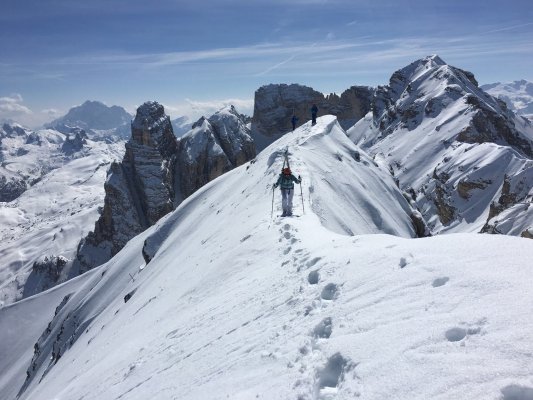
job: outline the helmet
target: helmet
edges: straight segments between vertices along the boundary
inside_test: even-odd
[[[282,169],[282,173],[286,175],[290,175],[291,173],[291,171],[289,167],[284,168]]]

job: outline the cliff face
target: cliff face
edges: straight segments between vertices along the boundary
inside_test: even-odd
[[[113,164],[110,168],[105,186],[106,196],[101,216],[94,229],[80,244],[77,257],[80,273],[105,262],[124,247],[129,240],[152,225],[179,205],[184,199],[211,180],[255,157],[255,149],[247,127],[242,118],[233,107],[221,110],[208,119],[202,117],[187,134],[178,141],[173,133],[170,118],[165,114],[163,106],[155,102],[147,102],[138,108],[136,116],[131,125],[132,136],[126,144],[126,152],[122,162]]]
[[[362,86],[353,86],[340,95],[332,94],[325,96],[321,93],[309,87],[295,84],[288,85],[284,84],[271,84],[259,88],[255,93],[254,114],[252,120],[252,130],[257,137],[256,142],[262,149],[285,133],[292,129],[291,119],[294,114],[298,119],[297,127],[311,119],[311,108],[315,103],[318,108],[318,117],[329,114],[337,116],[338,120],[342,127],[346,129],[354,124],[370,111],[373,89]]]
[[[178,153],[178,161],[176,167],[176,175],[179,180],[178,186],[182,198],[186,198],[203,185],[235,167],[241,165],[255,157],[256,152],[250,131],[242,117],[232,105],[223,109],[216,113],[208,119],[202,117],[194,124],[192,130],[180,139]]]

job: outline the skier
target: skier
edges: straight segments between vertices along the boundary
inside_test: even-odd
[[[294,182],[301,183],[301,177],[296,178],[292,173],[289,167],[284,167],[277,181],[274,185],[274,189],[280,186],[281,190],[282,198],[282,208],[283,210],[282,217],[292,216],[292,204],[294,192]]]
[[[294,131],[295,130],[298,119],[293,113],[293,115],[291,119],[292,127],[292,131]]]
[[[316,121],[318,110],[318,108],[316,104],[313,104],[312,109],[311,107],[312,121],[312,126],[316,125]]]

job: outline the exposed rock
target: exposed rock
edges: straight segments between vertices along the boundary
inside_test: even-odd
[[[58,283],[62,277],[64,267],[67,265],[68,259],[62,256],[44,256],[44,257],[34,262],[30,275],[25,283],[23,297],[28,297],[46,290],[58,284]]]
[[[122,162],[113,164],[110,168],[105,186],[106,195],[103,210],[94,230],[80,244],[77,257],[81,273],[106,261],[123,248],[129,240],[152,225],[179,205],[182,201],[208,182],[233,168],[246,162],[255,157],[255,149],[246,124],[233,106],[225,108],[207,119],[203,117],[193,125],[193,129],[178,141],[173,133],[170,118],[165,115],[163,106],[155,102],[147,102],[138,108],[136,116],[131,125],[132,136],[126,145],[126,153]],[[154,254],[144,254],[147,263]]]
[[[80,129],[71,136],[69,135],[63,144],[61,148],[66,155],[70,155],[79,151],[83,149],[83,147],[87,142],[88,138],[84,130]]]
[[[14,177],[10,177],[0,176],[0,202],[10,202],[14,200],[27,190],[27,183],[22,179],[18,179]]]
[[[520,236],[526,238],[533,239],[533,229],[527,229],[523,231]]]
[[[443,185],[437,185],[435,191],[436,195],[434,199],[434,203],[437,209],[437,214],[440,220],[443,225],[449,225],[455,218],[456,211],[454,207],[449,203],[449,196],[446,191]]]
[[[488,95],[480,89],[473,74],[447,64],[436,55],[416,61],[394,73],[388,85],[377,88],[372,99],[372,113],[361,120],[347,132],[353,141],[379,158],[384,165],[390,165],[403,190],[411,189],[423,195],[416,196],[416,205],[434,233],[464,229],[465,225],[477,232],[494,217],[505,210],[513,209],[505,215],[505,223],[500,222],[497,229],[504,233],[521,234],[518,230],[527,219],[523,208],[513,206],[533,193],[533,124],[513,114],[503,102]]]
[[[431,236],[431,234],[430,230],[425,221],[421,213],[415,210],[410,215],[417,237],[426,237]]]
[[[203,185],[235,167],[241,165],[255,157],[256,152],[254,144],[251,138],[250,131],[242,117],[232,105],[219,111],[208,119],[202,117],[193,125],[193,129],[187,134],[183,136],[179,143],[177,168],[176,173],[179,179],[179,189],[183,198],[187,197]]]
[[[484,189],[493,182],[489,180],[483,180],[479,182],[462,180],[458,183],[457,187],[457,191],[459,195],[464,199],[469,199],[471,196],[471,191],[475,189]]]
[[[295,84],[273,84],[260,87],[255,93],[254,112],[252,120],[252,131],[259,134],[267,139],[261,147],[275,140],[292,129],[291,119],[294,114],[298,119],[297,127],[312,119],[310,109],[314,103],[318,108],[318,116],[329,114],[335,115],[343,128],[349,128],[370,111],[373,89],[363,86],[352,86],[340,95],[332,94],[325,96],[321,93],[309,87]]]

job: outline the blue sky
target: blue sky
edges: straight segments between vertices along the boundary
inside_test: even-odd
[[[446,1],[398,0],[232,0],[183,1],[175,0],[3,0],[0,16],[0,119],[10,118],[34,126],[65,112],[71,107],[88,99],[125,106],[130,112],[147,99],[161,101],[172,116],[189,115],[196,117],[229,102],[233,103],[243,112],[252,113],[254,91],[265,83],[298,83],[307,85],[325,93],[342,91],[352,85],[385,85],[394,71],[425,55],[438,54],[449,64],[472,71],[480,83],[525,79],[533,81],[533,0],[450,0]]]

